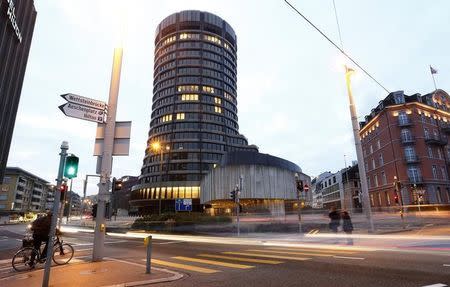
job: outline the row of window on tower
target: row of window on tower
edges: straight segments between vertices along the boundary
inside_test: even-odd
[[[195,173],[191,174],[166,174],[160,175],[148,176],[143,179],[144,183],[168,182],[179,181],[200,181],[202,178],[202,174],[198,173]],[[205,170],[206,174],[207,170]]]
[[[169,44],[176,41],[178,35],[178,40],[184,41],[191,40],[197,41],[201,39],[211,42],[217,45],[222,46],[222,40],[218,37],[213,35],[207,34],[203,34],[203,36],[202,37],[200,33],[189,33],[183,32],[177,35],[173,35],[169,36],[163,40],[157,45],[156,49],[160,49],[159,48]],[[224,48],[231,51],[231,47],[228,43],[224,42]]]

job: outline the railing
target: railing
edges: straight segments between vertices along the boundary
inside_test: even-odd
[[[398,124],[401,127],[408,126],[412,125],[412,124],[411,120],[407,119],[399,119]]]
[[[408,163],[416,163],[420,161],[417,155],[408,155],[406,156],[405,157],[405,161]]]
[[[404,144],[411,144],[415,143],[415,137],[411,136],[407,137],[406,136],[402,136],[401,138],[401,142]]]
[[[409,179],[410,183],[414,183],[412,184],[417,183],[415,184],[419,183],[422,183],[423,181],[423,180],[422,176],[415,176],[413,177],[409,177]]]
[[[437,135],[430,135],[430,134],[425,136],[425,142],[429,144],[444,145],[448,144],[447,143],[447,139],[448,138]]]

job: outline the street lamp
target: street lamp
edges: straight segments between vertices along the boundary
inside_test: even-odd
[[[155,153],[160,152],[160,191],[158,195],[159,201],[159,216],[161,213],[161,209],[162,199],[161,201],[162,188],[163,170],[162,171],[163,159],[163,150],[162,146],[160,142],[153,142],[151,145],[152,148]],[[170,148],[169,144],[165,145],[165,149],[168,153],[170,149]]]
[[[354,70],[345,65],[346,74],[345,72],[346,83],[349,101],[349,105],[354,137],[357,156],[358,166],[360,176],[361,184],[362,195],[363,205],[369,225],[369,232],[374,232],[374,224],[373,224],[371,208],[369,197],[367,181],[362,149],[360,136],[359,133],[359,127],[354,99],[353,100],[351,85],[351,77],[354,73]]]

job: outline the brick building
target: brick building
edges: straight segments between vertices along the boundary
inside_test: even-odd
[[[401,181],[401,199],[404,205],[411,205],[422,204],[450,204],[449,160],[450,156],[450,149],[447,136],[450,132],[450,96],[444,91],[439,89],[431,93],[424,95],[416,94],[409,96],[405,95],[403,91],[392,92],[373,109],[370,114],[365,117],[365,121],[360,123],[360,130],[371,205],[375,207],[386,207],[395,205],[394,175]]]

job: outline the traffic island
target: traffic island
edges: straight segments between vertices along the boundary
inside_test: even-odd
[[[182,278],[183,274],[165,269],[157,268],[152,267],[150,275],[145,273],[145,264],[137,263],[125,260],[108,258],[100,262],[91,262],[52,267],[49,286],[62,286],[66,287],[77,286],[89,287],[106,286],[116,287],[121,286],[144,286],[152,284],[175,281]],[[41,286],[43,277],[43,268],[29,272],[25,272],[5,278],[0,279],[0,286],[5,287],[20,287]]]

